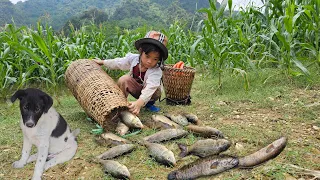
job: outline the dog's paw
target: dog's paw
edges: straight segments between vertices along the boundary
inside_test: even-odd
[[[13,168],[23,168],[25,165],[26,164],[20,161],[16,161],[12,164]]]

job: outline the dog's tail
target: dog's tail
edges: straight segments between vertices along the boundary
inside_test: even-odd
[[[76,128],[73,132],[72,130],[72,134],[75,138],[76,137],[79,135],[80,131],[79,127],[77,130]]]

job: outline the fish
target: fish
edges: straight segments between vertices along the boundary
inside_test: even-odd
[[[216,155],[222,152],[227,150],[230,146],[231,144],[228,140],[224,139],[216,139],[218,140],[212,139],[206,139],[204,140],[200,140],[196,141],[193,145],[192,144],[189,148],[185,145],[181,143],[178,143],[179,149],[180,147],[181,153],[178,155],[183,158],[184,157],[191,154],[202,158],[208,156],[212,155]]]
[[[224,137],[223,133],[219,130],[215,128],[207,126],[203,126],[191,125],[191,124],[185,127],[185,128],[190,131],[197,135],[207,138],[224,138]]]
[[[123,123],[127,126],[133,128],[141,128],[141,129],[145,127],[143,125],[139,118],[135,115],[133,114],[128,111],[122,111],[120,114],[120,118]]]
[[[167,177],[168,180],[190,180],[205,176],[209,176],[218,174],[236,167],[239,163],[239,161],[237,157],[230,156],[224,155],[220,155],[222,156],[211,156],[204,158],[199,159],[195,161],[169,173]]]
[[[158,115],[152,115],[151,117],[152,121],[153,121],[159,124],[165,129],[174,128],[181,128],[181,126],[176,123],[172,121],[168,118],[166,116],[157,114]]]
[[[130,179],[130,173],[128,169],[125,165],[123,165],[116,161],[112,160],[100,160],[100,162],[103,166],[104,172],[112,175],[113,177],[123,179]]]
[[[106,142],[117,145],[124,144],[131,144],[132,142],[126,139],[120,137],[112,133],[105,133],[101,134],[101,137],[106,140]]]
[[[286,146],[287,142],[287,138],[285,137],[280,137],[280,138],[276,140],[270,144],[263,148],[247,156],[241,157],[239,159],[239,168],[251,168],[255,166],[257,166],[267,161],[276,157],[283,151]]]
[[[125,135],[129,130],[129,127],[127,126],[123,123],[119,121],[116,128],[116,132],[121,136]]]
[[[186,117],[180,114],[174,114],[168,113],[164,115],[169,118],[171,120],[182,126],[185,126],[189,124],[189,123]]]
[[[152,143],[145,141],[141,141],[143,145],[147,147],[149,151],[150,156],[152,157],[158,162],[164,165],[169,166],[175,166],[176,164],[176,160],[172,151],[168,149],[163,145],[156,143]]]
[[[198,118],[195,114],[189,113],[183,113],[181,114],[187,118],[188,122],[192,123],[196,125],[199,125],[200,123],[200,122]]]
[[[97,157],[98,159],[102,159],[106,160],[114,158],[119,156],[130,152],[134,150],[135,149],[135,145],[133,144],[124,144],[116,146],[115,146],[111,148],[105,152],[98,156]]]
[[[166,129],[157,132],[149,136],[144,137],[143,140],[150,142],[159,142],[166,141],[172,139],[180,138],[187,135],[188,133],[188,132],[182,129]]]

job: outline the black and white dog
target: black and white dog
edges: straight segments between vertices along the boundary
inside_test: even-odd
[[[13,163],[13,168],[22,168],[28,163],[36,160],[36,163],[32,180],[36,180],[41,179],[42,173],[49,168],[58,164],[63,163],[71,159],[75,155],[77,148],[76,136],[80,133],[79,128],[72,132],[64,119],[53,107],[53,100],[49,95],[38,89],[28,88],[29,89],[19,90],[10,98],[13,103],[18,98],[20,101],[20,105],[21,117],[20,124],[23,134],[23,142],[22,155],[20,160]],[[32,145],[37,146],[37,153],[30,156]]]

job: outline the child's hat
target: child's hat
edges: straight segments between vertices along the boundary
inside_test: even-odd
[[[135,44],[136,49],[139,50],[141,44],[146,43],[150,43],[155,45],[158,46],[163,53],[163,59],[166,60],[168,56],[168,51],[166,47],[168,40],[166,36],[163,33],[155,31],[149,31],[145,36],[145,37],[136,41]]]

